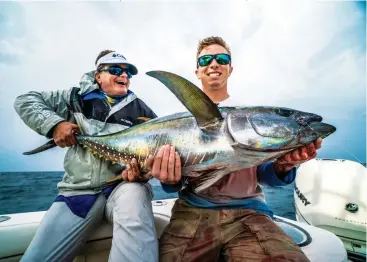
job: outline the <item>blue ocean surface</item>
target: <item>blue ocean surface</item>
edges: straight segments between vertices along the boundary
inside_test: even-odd
[[[63,176],[63,172],[0,172],[0,214],[6,214],[21,213],[39,211],[45,211],[50,207],[57,195],[57,184]],[[265,194],[266,201],[275,214],[284,217],[295,220],[295,208],[293,195],[294,185],[291,184],[284,187],[262,187]],[[154,193],[154,200],[173,198],[177,197],[176,193],[172,194],[168,194],[163,191],[158,180],[154,179],[150,181],[152,185]]]

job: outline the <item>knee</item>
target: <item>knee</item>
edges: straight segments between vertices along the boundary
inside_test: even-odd
[[[115,213],[120,213],[120,216],[124,214],[128,215],[129,219],[138,220],[147,219],[147,215],[149,217],[153,216],[152,213],[152,206],[151,202],[152,198],[152,195],[148,186],[143,184],[137,183],[124,183],[116,192],[114,203],[114,215],[119,216]]]
[[[126,183],[122,184],[118,190],[116,192],[116,198],[118,202],[122,202],[125,204],[130,201],[138,200],[138,199],[144,202],[145,201],[149,201],[149,204],[152,199],[152,193],[150,184],[145,184],[133,182],[129,182],[131,183]]]
[[[264,262],[269,262],[273,261],[275,262],[279,261],[279,262],[283,261],[296,262],[310,262],[310,261],[302,251],[290,251],[286,252],[282,252],[279,254],[272,255],[261,261]]]

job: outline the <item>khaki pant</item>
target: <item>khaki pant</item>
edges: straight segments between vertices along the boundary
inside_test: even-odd
[[[218,210],[191,207],[187,202],[182,199],[178,199],[175,204],[172,210],[172,215],[170,223],[165,229],[160,239],[160,262],[169,262],[188,261],[192,262],[239,261],[260,261],[264,262],[277,261],[309,261],[302,251],[292,239],[286,235],[280,227],[267,216],[256,212],[252,210],[240,209]]]

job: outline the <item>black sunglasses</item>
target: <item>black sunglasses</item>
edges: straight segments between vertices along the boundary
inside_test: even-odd
[[[108,72],[112,75],[119,76],[123,74],[124,72],[126,73],[128,78],[131,78],[132,76],[132,74],[130,73],[128,68],[123,68],[116,66],[112,66],[108,67],[105,67],[99,70],[101,72]]]
[[[216,60],[218,64],[223,65],[227,65],[231,63],[231,56],[228,54],[220,53],[222,54],[208,55],[204,55],[198,58],[197,63],[200,66],[206,66],[210,65],[214,58]]]

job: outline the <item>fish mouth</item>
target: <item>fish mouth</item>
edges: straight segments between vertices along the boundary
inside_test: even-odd
[[[323,118],[321,116],[314,114],[310,114],[312,115],[298,117],[296,120],[297,123],[302,126],[306,126],[310,123],[315,122],[322,122]]]
[[[314,136],[318,137],[325,138],[330,135],[336,131],[336,127],[335,127],[332,125],[324,123],[320,121],[312,121],[314,122],[307,123],[304,130],[302,130],[302,135],[305,136]]]

